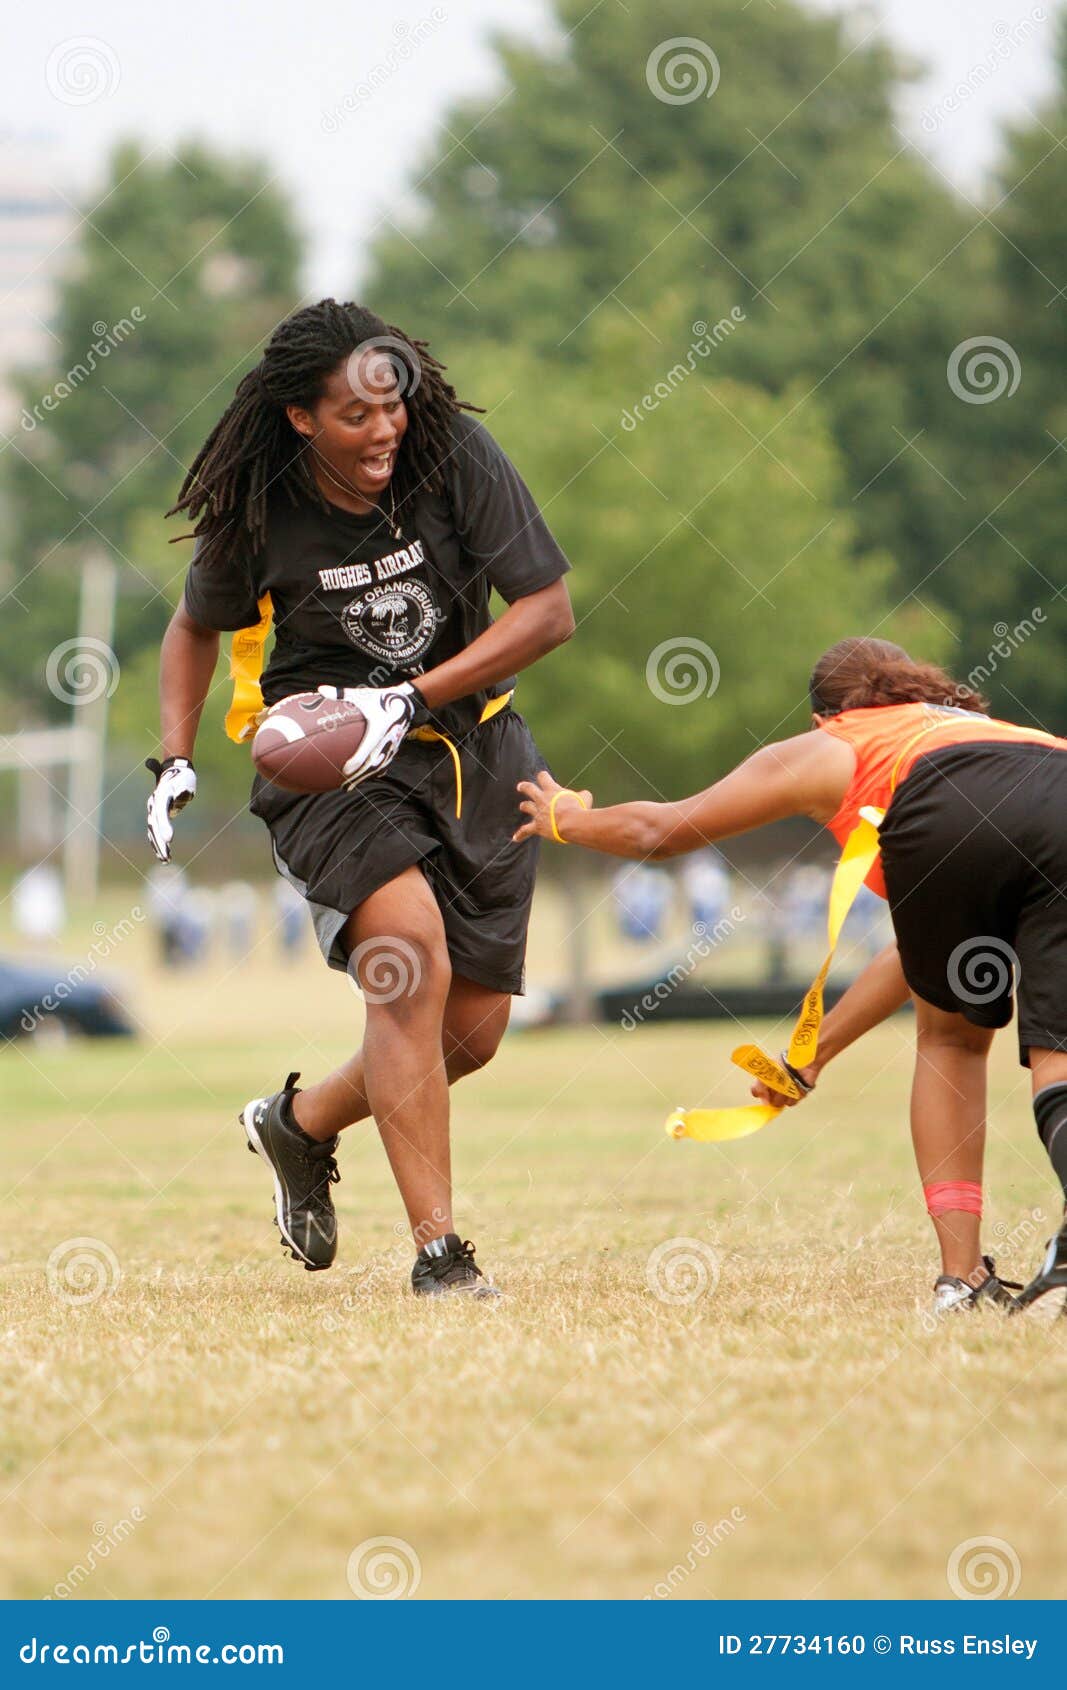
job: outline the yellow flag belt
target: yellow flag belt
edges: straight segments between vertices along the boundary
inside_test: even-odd
[[[233,742],[241,742],[253,736],[259,716],[263,709],[263,699],[260,684],[263,662],[263,651],[272,626],[272,602],[270,594],[266,593],[257,601],[261,619],[254,626],[236,631],[231,639],[230,672],[233,688],[231,703],[225,719],[225,732]]]
[[[785,1054],[792,1068],[803,1068],[815,1059],[824,1012],[822,997],[843,924],[879,852],[878,828],[885,812],[870,806],[860,810],[860,821],[848,836],[833,876],[828,909],[828,952],[814,981],[807,991]],[[714,1109],[674,1110],[664,1125],[669,1137],[719,1142],[742,1138],[756,1132],[783,1111],[769,1104]],[[753,1044],[743,1044],[732,1051],[731,1062],[782,1095],[797,1099],[803,1094],[781,1063]]]
[[[239,743],[253,738],[264,705],[260,683],[265,645],[271,630],[273,615],[271,595],[267,592],[257,601],[261,619],[255,626],[236,631],[231,640],[230,672],[233,688],[231,703],[225,719],[225,731],[232,741]],[[456,816],[460,818],[462,810],[462,771],[458,747],[448,735],[427,724],[411,730],[407,737],[424,742],[442,743],[452,758],[456,787]],[[479,727],[508,707],[514,694],[512,690],[488,699],[479,719]]]

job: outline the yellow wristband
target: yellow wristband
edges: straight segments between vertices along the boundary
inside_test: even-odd
[[[549,813],[552,835],[556,842],[563,843],[568,843],[559,832],[556,820],[556,806],[560,798],[567,796],[574,797],[584,811],[588,808],[580,794],[572,789],[561,789],[555,793],[550,801]]]

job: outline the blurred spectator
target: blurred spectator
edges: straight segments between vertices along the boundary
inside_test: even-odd
[[[859,892],[844,925],[843,938],[848,947],[857,949],[869,960],[893,938],[887,903],[864,884]]]
[[[668,871],[639,863],[621,867],[612,877],[612,894],[621,930],[625,936],[643,942],[660,939],[672,895],[672,882]]]
[[[258,916],[258,899],[254,888],[246,882],[236,881],[225,885],[217,895],[223,941],[227,954],[237,959],[246,956],[253,947]]]
[[[12,889],[12,919],[15,930],[20,936],[37,941],[47,941],[59,938],[65,925],[66,913],[62,881],[59,871],[50,864],[42,863],[27,870],[17,879]]]
[[[780,984],[789,977],[789,929],[783,898],[778,902],[767,887],[756,893],[750,905],[749,917],[753,931],[764,947],[764,963],[761,979],[768,984]],[[769,884],[777,889],[777,882],[773,879]]]
[[[711,933],[726,914],[729,904],[730,886],[729,876],[722,855],[711,846],[686,858],[681,871],[681,879],[688,905],[691,924]]]
[[[816,865],[800,865],[786,875],[781,902],[783,918],[791,938],[825,940],[827,928],[829,895],[832,878],[830,871]]]
[[[278,940],[283,956],[294,957],[304,946],[310,927],[305,900],[292,884],[280,875],[274,883],[273,900]]]
[[[189,890],[182,901],[180,916],[180,930],[185,960],[190,963],[203,961],[208,953],[217,924],[217,894],[205,888],[195,888]]]
[[[159,865],[147,877],[149,916],[155,927],[160,947],[160,956],[165,967],[174,968],[193,963],[202,958],[206,950],[211,928],[211,902],[209,894],[190,890],[184,870],[175,865]]]

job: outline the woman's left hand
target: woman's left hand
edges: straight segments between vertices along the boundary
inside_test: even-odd
[[[578,792],[564,788],[549,775],[547,771],[541,770],[534,782],[519,782],[517,790],[523,796],[518,808],[531,819],[517,829],[512,842],[520,842],[535,836],[550,839],[554,838],[552,805],[555,798],[555,820],[557,832],[566,837],[566,815],[592,806],[592,793],[586,790]]]

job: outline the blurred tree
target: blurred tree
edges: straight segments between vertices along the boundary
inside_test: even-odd
[[[156,742],[154,662],[137,656],[156,653],[192,548],[167,543],[182,527],[162,521],[190,458],[296,291],[299,243],[289,210],[261,162],[227,160],[200,146],[189,144],[172,157],[146,153],[133,143],[118,146],[110,162],[109,184],[84,215],[77,239],[77,257],[60,290],[52,365],[20,377],[21,414],[14,432],[10,478],[10,574],[0,642],[8,724],[66,716],[69,708],[49,694],[45,672],[48,652],[77,633],[79,559],[90,545],[101,544],[117,558],[122,572],[115,646],[124,675],[111,719],[147,751]]]
[[[521,468],[576,569],[569,579],[579,628],[574,641],[520,677],[518,706],[530,716],[541,747],[561,779],[593,786],[600,802],[635,795],[675,795],[708,784],[764,742],[808,727],[807,679],[817,653],[847,630],[877,630],[887,637],[920,637],[927,650],[944,636],[913,609],[884,616],[889,559],[869,554],[857,561],[853,519],[839,507],[841,476],[838,455],[816,406],[795,410],[795,392],[776,397],[729,380],[710,381],[704,365],[714,354],[688,353],[670,376],[641,328],[622,317],[591,326],[595,354],[586,366],[562,360],[547,371],[535,351],[489,349],[464,355],[460,388],[475,400],[500,395],[486,422]],[[619,403],[618,371],[628,374],[625,411]]]
[[[984,371],[990,402],[971,409],[982,435],[979,455],[990,476],[981,521],[947,572],[963,612],[968,647],[991,673],[988,689],[1004,709],[1029,710],[1045,725],[1067,733],[1067,603],[1064,598],[1063,495],[1067,441],[1067,337],[1064,318],[1067,295],[1067,13],[1058,19],[1057,89],[1045,108],[1008,134],[992,220],[998,233],[996,331],[1008,350],[993,349]]]
[[[984,421],[954,395],[946,375],[956,343],[996,324],[991,237],[980,213],[951,192],[894,126],[892,102],[903,67],[873,31],[861,38],[857,20],[816,16],[787,0],[771,8],[724,0],[710,13],[686,0],[631,0],[625,8],[589,8],[584,0],[556,0],[560,37],[547,48],[498,43],[504,89],[455,107],[423,172],[422,204],[409,226],[381,240],[368,292],[385,314],[429,338],[454,363],[470,347],[530,343],[543,359],[589,368],[602,354],[601,323],[636,323],[668,368],[686,348],[696,318],[714,323],[739,306],[746,321],[714,354],[715,371],[790,398],[775,414],[769,448],[791,468],[783,446],[828,419],[843,465],[840,501],[849,509],[854,554],[877,548],[892,557],[886,605],[915,594],[953,624],[960,581],[943,568],[988,509],[989,449]],[[609,372],[621,401],[632,383],[625,365]],[[712,536],[724,491],[705,510]],[[1005,561],[982,564],[1004,583]]]

